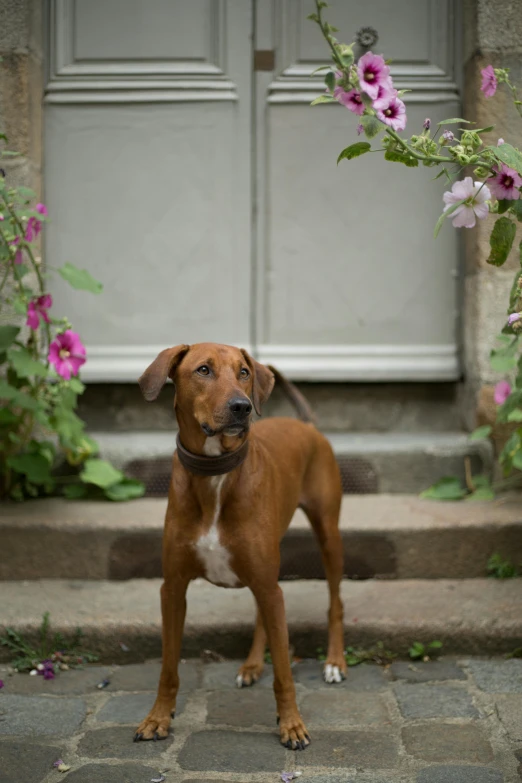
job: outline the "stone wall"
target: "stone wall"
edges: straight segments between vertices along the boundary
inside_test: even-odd
[[[14,185],[25,185],[32,188],[41,196],[42,132],[43,65],[43,28],[42,21],[43,0],[0,0],[0,90],[0,131],[7,135],[10,149],[21,153],[21,157],[4,161],[2,165],[7,174],[8,182]]]
[[[478,123],[477,128],[495,124],[495,129],[488,137],[489,143],[496,144],[500,137],[518,146],[522,146],[522,121],[514,107],[508,90],[501,86],[493,98],[486,98],[480,90],[481,79],[480,71],[490,63],[495,67],[511,68],[511,80],[522,87],[522,9],[519,2],[511,0],[465,0],[464,7],[464,117]],[[474,399],[482,386],[500,379],[489,367],[489,355],[495,337],[505,322],[508,296],[516,270],[520,268],[518,245],[522,237],[522,225],[518,230],[518,235],[508,262],[500,270],[485,263],[489,253],[489,234],[496,216],[491,216],[472,231],[462,230],[465,250],[463,323],[464,329],[464,350],[468,397],[469,425],[473,426]]]

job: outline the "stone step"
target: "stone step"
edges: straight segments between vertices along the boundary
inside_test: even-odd
[[[471,442],[468,436],[462,432],[354,433],[326,432],[338,459],[341,471],[344,493],[419,493],[445,475],[457,475],[463,480],[465,473],[465,458],[469,456],[472,472],[491,475],[493,464],[492,448],[489,440]],[[172,453],[175,449],[175,432],[90,432],[99,443],[102,455],[128,474],[145,481],[148,496],[167,496],[170,478]]]
[[[346,645],[367,647],[379,641],[396,653],[405,654],[413,641],[428,643],[435,640],[442,641],[444,653],[474,654],[507,653],[520,646],[522,635],[520,580],[438,580],[399,580],[394,582],[368,581],[342,581],[342,594],[345,610]],[[83,648],[98,653],[104,662],[138,661],[161,655],[160,580],[132,580],[124,582],[65,580],[41,580],[4,583],[0,605],[0,637],[8,626],[22,634],[27,641],[35,641],[43,612],[50,611],[52,629],[70,638],[78,626],[83,630]],[[248,589],[228,590],[215,587],[198,579],[189,587],[183,656],[197,656],[206,648],[232,658],[245,655],[251,640],[255,611],[253,597]],[[282,583],[291,642],[297,656],[315,656],[318,647],[326,647],[327,583],[309,580]],[[0,647],[1,660],[8,660],[7,649]]]
[[[345,552],[345,574],[351,578],[416,579],[460,579],[485,577],[488,558],[496,552],[516,565],[522,562],[522,507],[519,495],[514,494],[492,502],[438,502],[407,495],[344,495],[340,520]],[[128,503],[73,501],[51,499],[4,505],[0,517],[0,580],[59,578],[110,580],[160,577],[162,536],[166,499],[144,498]],[[324,578],[319,549],[307,520],[301,511],[297,511],[281,546],[281,579]]]

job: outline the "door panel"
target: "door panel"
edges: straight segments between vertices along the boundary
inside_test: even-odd
[[[69,260],[104,281],[104,293],[99,297],[71,290],[57,282],[54,291],[57,312],[71,313],[75,326],[87,345],[88,359],[81,376],[89,380],[134,380],[165,345],[209,340],[250,345],[250,220],[251,8],[242,0],[185,3],[181,0],[147,2],[147,14],[130,18],[121,26],[122,4],[119,0],[61,0],[52,5],[52,69],[47,91],[45,139],[46,199],[52,220],[47,236],[46,257],[55,266]],[[102,37],[95,32],[106,23]],[[146,7],[134,0],[133,6]]]
[[[264,231],[258,253],[258,354],[263,361],[272,361],[297,379],[455,379],[458,375],[456,294],[458,257],[457,233],[446,225],[437,240],[433,240],[433,226],[441,211],[444,186],[431,182],[432,170],[407,168],[384,161],[382,153],[335,165],[338,152],[357,140],[355,117],[340,105],[308,106],[325,87],[320,78],[309,78],[313,70],[328,59],[317,27],[305,19],[314,3],[285,0],[271,9],[268,2],[262,7],[266,16],[274,12],[273,27],[279,31],[277,73],[264,87],[262,107],[258,98],[258,132],[263,144],[257,161],[263,186]],[[401,0],[391,19],[383,1],[373,0],[362,5],[354,2],[330,3],[328,18],[349,38],[359,27],[372,25],[382,34],[376,50],[400,59],[391,67],[396,86],[414,90],[406,96],[409,128],[418,129],[428,115],[434,124],[444,117],[459,115],[459,104],[449,29],[454,23],[449,4],[422,0]]]

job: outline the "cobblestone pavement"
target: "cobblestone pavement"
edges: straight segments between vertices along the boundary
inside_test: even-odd
[[[270,667],[256,687],[238,690],[234,684],[237,662],[205,663],[190,660],[181,665],[181,688],[172,736],[162,742],[132,743],[134,729],[153,703],[160,668],[157,662],[114,667],[100,666],[60,673],[54,681],[0,671],[6,685],[0,692],[0,783],[148,783],[162,772],[167,783],[279,782],[283,771],[301,770],[303,783],[519,783],[522,778],[522,660],[445,659],[427,663],[396,662],[386,670],[370,664],[350,669],[347,681],[340,685],[325,685],[321,678],[321,665],[313,660],[296,663],[294,669],[299,705],[312,737],[312,745],[302,753],[285,750],[278,742]],[[59,757],[72,769],[62,774],[52,766]],[[105,678],[110,682],[105,689],[96,688]]]

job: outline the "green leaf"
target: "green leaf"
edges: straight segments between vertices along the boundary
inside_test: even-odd
[[[428,649],[440,649],[443,647],[443,643],[440,641],[433,641],[428,645]]]
[[[490,236],[490,243],[491,251],[487,263],[491,264],[498,267],[503,265],[508,257],[512,247],[516,232],[516,225],[513,221],[506,217],[502,217],[496,220],[493,230]]]
[[[522,222],[522,199],[517,199],[519,200],[512,201],[511,204],[511,212],[516,216],[517,220]]]
[[[311,106],[324,103],[337,103],[336,99],[332,96],[327,94],[324,94],[319,96],[311,102]]]
[[[492,352],[490,356],[490,367],[496,372],[504,374],[513,369],[517,363],[517,357],[513,354],[508,354],[505,352]]]
[[[62,444],[67,447],[73,446],[75,442],[82,438],[84,429],[84,422],[72,411],[60,407],[55,410],[51,418],[52,425],[59,437]]]
[[[66,485],[63,489],[63,494],[66,498],[71,499],[81,499],[86,497],[89,492],[89,488],[84,484],[72,484]]]
[[[101,459],[94,458],[86,460],[84,464],[84,468],[80,474],[80,478],[86,483],[91,483],[105,489],[123,481],[124,475],[121,471],[117,470],[108,462]]]
[[[388,161],[394,162],[398,162],[402,163],[408,167],[418,167],[418,160],[410,155],[394,150],[388,149],[385,153],[384,157]]]
[[[337,164],[344,159],[350,160],[357,157],[370,151],[371,147],[370,143],[364,142],[358,142],[349,146],[342,151],[339,155],[337,160]]]
[[[506,212],[511,206],[512,202],[511,200],[503,199],[502,200],[498,200],[498,214],[502,214]]]
[[[85,385],[77,378],[70,378],[69,385],[70,389],[76,394],[81,395],[85,390]]]
[[[522,389],[514,389],[506,400],[499,408],[497,412],[497,421],[504,423],[508,421],[509,414],[518,407],[522,407]]]
[[[5,407],[0,409],[0,427],[5,427],[10,425],[17,421],[18,421],[18,417],[11,411]]]
[[[456,124],[460,123],[471,124],[470,121],[460,118],[449,118],[451,119],[444,120],[438,123],[437,122],[437,127],[445,125]]]
[[[66,264],[57,270],[61,277],[69,283],[74,289],[85,290],[97,294],[101,292],[103,288],[102,284],[93,278],[87,270],[83,270],[76,267],[72,264],[68,262]]]
[[[510,412],[507,417],[507,422],[521,422],[522,420],[522,409],[518,408],[516,408]]]
[[[9,325],[2,325],[0,328],[0,351],[6,350],[13,342],[17,336],[20,331],[20,327],[13,326]]]
[[[516,170],[522,176],[522,154],[510,144],[505,143],[499,146],[489,146],[485,148],[498,160],[505,164],[509,167]]]
[[[8,358],[17,374],[20,378],[29,378],[33,376],[45,377],[47,374],[47,367],[33,358],[28,350],[24,348],[19,349],[12,349],[8,351]]]
[[[492,427],[489,425],[485,425],[477,428],[470,434],[469,439],[474,441],[484,439],[488,437],[492,431]]]
[[[438,180],[441,176],[445,175],[447,177],[448,181],[451,181],[451,178],[446,168],[442,167],[440,172],[434,177],[432,181]]]
[[[383,130],[383,125],[375,116],[371,115],[364,115],[360,117],[360,121],[363,127],[365,134],[369,139],[373,138],[377,135]]]
[[[474,501],[482,501],[493,500],[495,497],[495,493],[491,487],[480,487],[473,492],[465,498],[465,502]]]
[[[438,235],[445,219],[455,212],[456,209],[465,202],[466,199],[464,199],[454,204],[441,214],[435,226],[434,233],[434,237],[435,239]]]
[[[443,500],[457,500],[461,499],[467,494],[458,477],[444,477],[429,488],[421,493],[421,498]]]
[[[326,75],[324,80],[327,87],[332,93],[334,89],[336,81],[336,76],[334,72],[333,71],[329,71]]]
[[[41,403],[36,399],[26,394],[20,392],[13,401],[13,405],[17,406],[23,409],[28,411],[35,412],[40,408]]]
[[[492,125],[484,128],[474,129],[474,132],[478,134],[483,133],[487,133],[492,131],[495,127],[496,126]]]
[[[425,656],[425,648],[424,644],[415,641],[409,649],[408,653],[411,659],[419,659]]]
[[[49,464],[46,458],[41,454],[24,454],[8,457],[7,464],[16,471],[23,474],[34,484],[43,484],[51,479],[50,468]]]
[[[321,71],[330,69],[332,67],[329,65],[324,65],[315,69],[310,75],[311,76],[312,76]]]
[[[514,467],[519,470],[522,470],[522,449],[519,449],[513,456],[512,463],[513,467]]]
[[[5,381],[0,378],[0,399],[11,400],[15,398],[19,393],[18,389],[12,386]]]
[[[104,493],[107,498],[113,501],[123,501],[141,497],[145,494],[145,487],[143,483],[135,479],[125,478],[120,482],[107,488]]]

